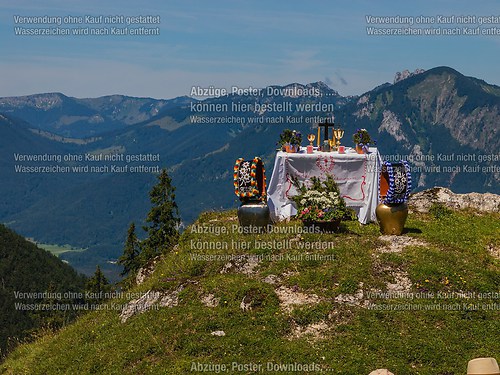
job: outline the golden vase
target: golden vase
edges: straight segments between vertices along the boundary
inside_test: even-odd
[[[377,206],[376,211],[376,216],[379,223],[381,232],[387,235],[401,235],[403,231],[408,214],[408,207],[406,203],[392,204],[387,204],[381,203]]]

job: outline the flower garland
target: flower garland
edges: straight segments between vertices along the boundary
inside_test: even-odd
[[[395,163],[395,166],[398,166],[396,172],[392,162],[385,161],[383,164],[383,168],[385,168],[388,174],[389,178],[389,188],[385,197],[382,202],[385,204],[398,204],[402,203],[407,202],[411,191],[412,186],[411,173],[410,167],[407,161],[403,161],[400,163]],[[401,171],[401,166],[397,164],[401,164],[404,169],[404,175]]]
[[[260,157],[255,157],[250,164],[250,161],[245,162],[243,158],[237,159],[234,167],[233,182],[235,193],[239,198],[242,201],[252,200],[265,201],[267,196],[266,191],[266,180],[264,164]]]

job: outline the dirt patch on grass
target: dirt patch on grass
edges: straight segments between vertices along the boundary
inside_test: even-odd
[[[405,247],[412,246],[428,246],[428,244],[424,241],[407,236],[383,235],[377,238],[386,244],[386,245],[378,248],[377,251],[380,253],[398,253],[403,251]]]
[[[298,339],[304,337],[306,337],[310,339],[315,340],[321,339],[325,337],[325,333],[331,329],[327,322],[323,321],[318,322],[310,324],[306,326],[302,326],[298,325],[294,326],[290,335],[288,339]]]
[[[488,244],[487,247],[488,252],[495,258],[499,260],[500,260],[500,245],[496,244]]]
[[[306,305],[311,304],[316,304],[320,302],[320,298],[315,294],[307,294],[299,291],[295,288],[291,288],[284,286],[282,286],[274,290],[279,299],[281,307],[286,311],[290,312],[294,306]]]

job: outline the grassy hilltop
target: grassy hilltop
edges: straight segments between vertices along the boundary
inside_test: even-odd
[[[377,224],[363,226],[355,221],[344,223],[341,232],[333,234],[301,233],[302,224],[294,221],[278,225],[272,233],[256,235],[241,234],[233,230],[237,220],[235,211],[202,214],[195,224],[199,230],[186,229],[176,250],[166,255],[158,262],[152,275],[142,284],[101,306],[102,310],[90,312],[59,332],[46,334],[37,341],[17,348],[0,367],[0,374],[183,374],[203,371],[235,373],[300,373],[326,371],[336,374],[367,374],[376,368],[387,368],[399,375],[423,374],[436,375],[465,374],[468,360],[478,357],[498,356],[500,324],[500,213],[477,215],[471,212],[452,212],[436,206],[429,214],[410,214],[405,235],[397,238],[380,235]],[[134,315],[122,322],[119,307],[151,290],[161,295],[147,312]],[[218,260],[216,255],[241,254],[240,259]]]

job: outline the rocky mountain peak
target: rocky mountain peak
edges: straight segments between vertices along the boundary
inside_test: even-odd
[[[395,84],[403,80],[408,78],[425,72],[425,70],[423,69],[418,68],[413,72],[408,71],[410,70],[405,70],[401,72],[397,72],[395,75],[394,81],[393,83]]]
[[[305,86],[315,88],[321,91],[323,95],[332,96],[336,96],[340,97],[341,95],[335,90],[330,87],[325,83],[322,81],[317,81],[319,82],[310,83]]]

